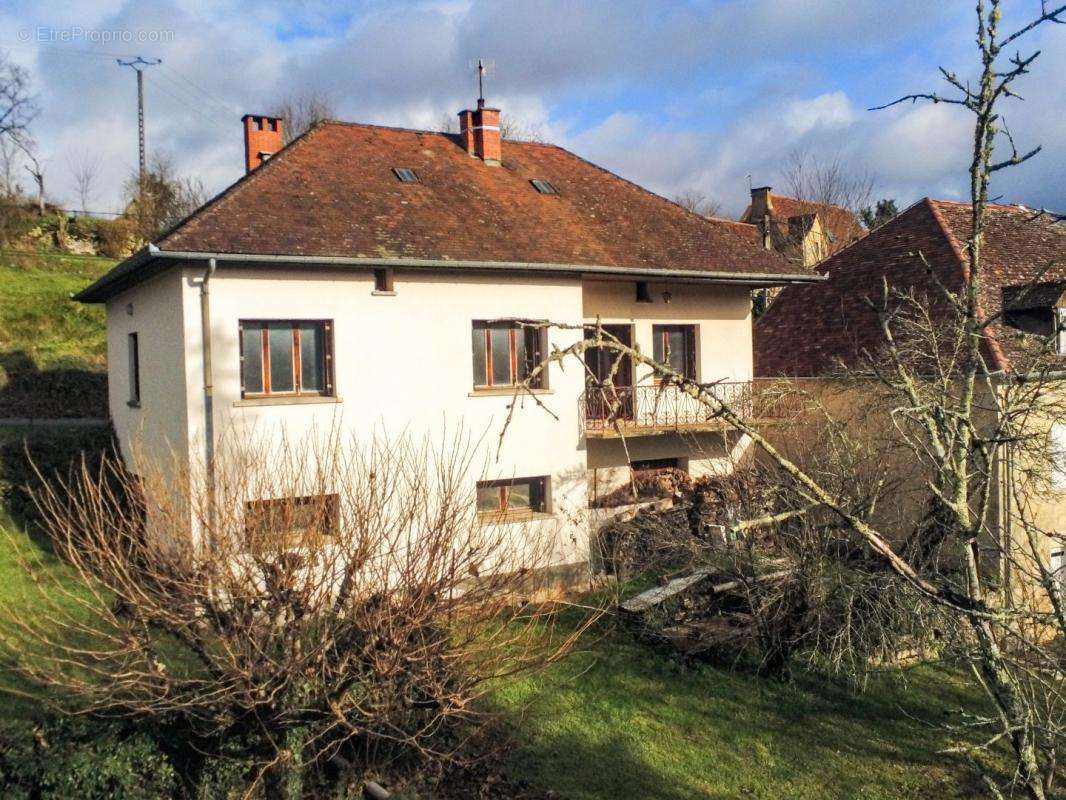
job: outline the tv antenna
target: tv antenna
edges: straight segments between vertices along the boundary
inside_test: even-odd
[[[475,61],[468,62],[471,69],[476,69],[478,78],[478,107],[481,108],[485,106],[484,89],[484,78],[487,73],[495,68],[495,62],[491,60],[487,60],[479,58]]]

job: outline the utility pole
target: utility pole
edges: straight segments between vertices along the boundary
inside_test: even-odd
[[[138,55],[135,59],[127,60],[117,59],[118,65],[131,67],[136,72],[138,112],[138,145],[139,149],[138,200],[143,196],[146,173],[146,157],[145,136],[143,71],[148,67],[161,64],[163,60],[156,58],[146,59]]]

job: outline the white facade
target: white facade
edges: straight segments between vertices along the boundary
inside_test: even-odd
[[[651,354],[653,324],[695,324],[697,377],[700,381],[752,379],[752,354],[749,288],[709,283],[649,284],[650,302],[637,303],[634,282],[531,275],[420,270],[396,271],[393,294],[375,293],[372,271],[299,267],[256,269],[220,265],[210,281],[210,320],[213,367],[215,436],[283,430],[295,440],[339,428],[362,436],[462,429],[481,438],[485,479],[548,476],[550,483],[548,514],[532,523],[559,533],[558,563],[589,560],[589,499],[629,474],[621,439],[585,437],[580,413],[585,377],[579,364],[550,366],[547,387],[537,395],[555,418],[527,398],[516,412],[497,459],[498,436],[513,397],[510,390],[474,391],[470,330],[474,320],[513,318],[568,323],[595,322],[629,325],[640,351]],[[200,290],[205,264],[197,263],[169,270],[107,301],[111,413],[125,456],[200,458],[205,442],[204,381]],[[332,320],[335,397],[241,399],[239,320]],[[631,459],[679,458],[693,474],[730,469],[747,445],[723,432],[628,434],[625,441]],[[138,333],[140,369],[140,406],[129,406],[128,333]],[[572,345],[581,332],[551,329],[548,348]]]

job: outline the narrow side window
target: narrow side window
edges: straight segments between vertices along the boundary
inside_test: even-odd
[[[131,406],[139,406],[141,397],[140,382],[139,351],[138,333],[128,333],[128,359],[129,395],[128,404]]]

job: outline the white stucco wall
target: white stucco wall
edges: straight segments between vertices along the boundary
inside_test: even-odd
[[[170,270],[114,297],[106,303],[109,380],[109,408],[123,456],[135,469],[138,458],[149,458],[164,461],[187,458],[189,441],[188,436],[187,375],[185,365],[185,349],[182,344],[186,325],[181,272]],[[128,333],[138,333],[140,369],[140,407],[129,406],[130,384],[128,350]]]
[[[651,354],[653,324],[692,323],[698,326],[697,358],[699,380],[748,380],[751,376],[751,321],[748,289],[733,286],[652,283],[653,303],[636,303],[634,283],[551,277],[397,271],[393,296],[375,295],[371,271],[298,269],[239,269],[221,265],[210,283],[215,437],[275,437],[283,431],[294,442],[340,430],[365,440],[374,434],[419,436],[461,429],[479,441],[481,478],[551,476],[551,517],[533,523],[531,530],[557,541],[556,562],[585,561],[588,551],[589,469],[604,483],[626,474],[625,452],[618,442],[585,440],[580,429],[579,405],[585,381],[582,369],[550,367],[547,390],[537,396],[555,414],[555,419],[527,398],[516,412],[497,459],[498,438],[512,395],[474,392],[471,362],[471,321],[512,317],[574,323],[602,318],[604,322],[633,324],[636,344]],[[197,464],[204,452],[204,407],[200,299],[203,264],[172,270],[115,298],[108,305],[112,416],[126,452],[134,441],[154,453],[178,446]],[[324,319],[333,320],[336,402],[251,405],[240,398],[238,321],[242,319]],[[690,436],[634,436],[628,440],[631,458],[682,457],[694,474],[725,470],[742,456],[747,443],[715,432]],[[127,408],[126,334],[133,329],[141,334],[142,409]],[[578,331],[550,331],[550,345],[565,347],[581,335]],[[663,303],[662,292],[671,291],[671,302]]]
[[[376,433],[394,436],[463,431],[481,443],[477,465],[485,479],[551,475],[551,519],[535,523],[545,534],[558,532],[562,561],[583,560],[587,545],[587,489],[584,452],[579,448],[578,401],[584,377],[578,369],[550,371],[547,392],[538,396],[559,419],[555,419],[527,399],[515,415],[497,459],[496,448],[512,395],[474,393],[471,359],[471,324],[473,320],[509,317],[581,320],[581,289],[577,278],[506,278],[432,274],[424,271],[397,274],[395,296],[375,296],[370,272],[334,271],[281,272],[219,269],[211,283],[216,435],[269,436],[283,429],[294,442],[340,428],[365,440]],[[336,403],[245,405],[240,400],[238,333],[239,319],[333,319]],[[202,270],[186,270],[186,305],[196,308],[186,325],[189,431],[196,453],[202,452],[203,416],[198,295]],[[578,333],[551,331],[550,342],[564,348]]]

